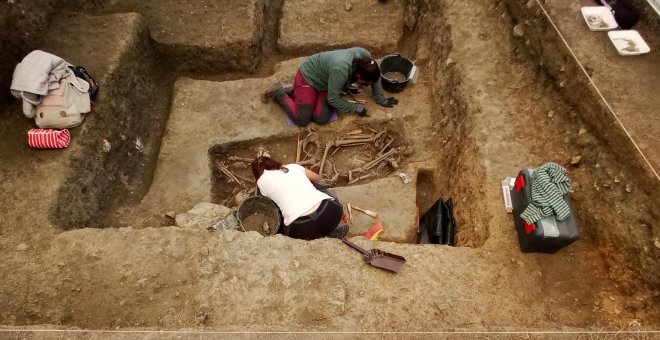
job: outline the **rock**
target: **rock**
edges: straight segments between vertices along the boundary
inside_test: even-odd
[[[229,214],[231,210],[227,207],[221,205],[210,203],[199,203],[194,207],[187,213],[200,215],[215,218],[223,218]]]
[[[199,203],[192,209],[186,213],[175,215],[175,225],[179,227],[188,228],[206,229],[206,228],[210,227],[223,218],[228,215],[231,211],[230,209],[224,206],[211,203]]]
[[[268,222],[264,222],[263,227],[264,232],[268,232],[270,228],[270,227]]]
[[[29,247],[28,245],[24,243],[21,243],[17,245],[16,248],[17,251],[26,251]]]
[[[227,242],[233,242],[236,236],[237,236],[237,232],[233,231],[224,231],[222,234],[223,239]]]
[[[175,220],[175,225],[179,227],[186,228],[201,229],[205,229],[213,225],[218,220],[205,216],[193,214],[185,213],[176,215]]]
[[[524,31],[523,26],[522,24],[518,24],[514,26],[513,31],[513,35],[516,37],[521,37],[524,35]]]
[[[555,112],[552,110],[550,110],[547,114],[548,118],[552,118],[553,117]]]
[[[582,159],[583,158],[579,155],[575,156],[570,159],[570,164],[576,166],[578,166],[580,163]]]
[[[659,238],[655,238],[653,242],[655,247],[659,249],[660,249],[660,240]]]
[[[614,180],[615,183],[619,183],[620,181],[621,180],[617,177],[615,177]]]
[[[629,193],[632,192],[632,186],[630,184],[626,184],[625,191]]]
[[[195,319],[197,323],[201,323],[199,324],[206,322],[206,321],[208,318],[208,314],[204,313],[199,313],[196,317]]]
[[[581,127],[578,132],[578,136],[580,136],[584,134],[585,132],[586,134],[586,129],[582,127]]]
[[[344,7],[346,11],[351,11],[352,9],[352,4],[347,2]]]
[[[176,217],[176,212],[174,211],[169,211],[165,213],[165,216],[173,219]]]
[[[108,153],[111,149],[111,143],[105,139],[103,139],[103,145],[102,149],[104,153]]]

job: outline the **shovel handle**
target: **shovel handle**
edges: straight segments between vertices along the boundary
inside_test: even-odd
[[[368,255],[368,252],[364,249],[353,243],[344,238],[342,238],[342,241],[349,246],[354,249],[360,252],[365,255]]]

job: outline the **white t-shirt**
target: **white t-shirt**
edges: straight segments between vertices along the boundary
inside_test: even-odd
[[[257,182],[261,194],[273,200],[281,210],[284,218],[284,224],[288,226],[296,219],[301,216],[317,204],[326,199],[331,198],[330,196],[321,192],[314,187],[308,178],[305,173],[305,168],[297,164],[284,165],[289,171],[285,173],[283,170],[265,170]]]

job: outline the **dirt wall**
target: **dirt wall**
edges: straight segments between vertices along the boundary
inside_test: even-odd
[[[54,224],[63,228],[104,227],[103,218],[118,205],[131,203],[140,199],[149,188],[170,103],[172,78],[169,74],[157,66],[148,30],[140,16],[136,15],[138,22],[137,29],[126,43],[128,47],[113,64],[117,66],[102,80],[93,113],[87,118],[79,136],[75,136],[83,146],[81,154],[72,160],[67,180],[59,189],[57,202],[50,214]],[[75,45],[63,47],[67,42],[44,42],[44,45],[55,44],[70,51],[76,49]],[[86,17],[91,21],[101,21],[107,26],[112,17]],[[80,48],[82,54],[90,46]]]
[[[591,131],[598,131],[593,141],[572,141],[582,149],[584,158],[592,160],[592,175],[595,179],[594,188],[598,189],[603,186],[597,197],[584,193],[575,193],[575,204],[587,208],[582,211],[579,219],[582,229],[589,233],[600,247],[614,273],[612,278],[623,284],[633,284],[637,281],[627,273],[636,273],[650,283],[656,285],[660,282],[660,274],[657,270],[660,264],[660,250],[654,243],[660,233],[658,210],[660,199],[660,187],[656,178],[622,128],[617,122],[589,81],[587,76],[575,61],[536,1],[505,0],[498,3],[504,4],[514,24],[521,24],[525,33],[518,40],[519,57],[532,59],[538,66],[539,80],[553,84],[548,90],[557,91],[572,108],[570,115],[564,118],[572,124],[588,126]],[[625,189],[609,190],[610,183],[617,183],[621,181],[628,183]],[[607,145],[608,153],[599,152],[596,144]],[[636,195],[626,195],[635,189]]]
[[[208,46],[162,43],[154,41],[155,50],[159,57],[161,65],[173,68],[180,72],[192,72],[204,74],[209,74],[227,71],[237,71],[254,72],[260,58],[261,44],[264,34],[264,20],[265,10],[271,10],[273,6],[277,6],[277,2],[273,4],[266,4],[262,1],[256,1],[252,21],[256,30],[249,40],[237,42],[220,46]]]

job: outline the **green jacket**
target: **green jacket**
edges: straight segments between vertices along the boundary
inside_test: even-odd
[[[357,47],[353,48],[323,52],[315,54],[309,57],[300,67],[303,77],[319,92],[328,91],[328,103],[339,111],[351,113],[357,113],[362,109],[362,105],[346,101],[341,98],[341,91],[351,83],[353,78],[353,60],[366,57],[371,58],[370,53],[362,48]],[[371,85],[373,98],[380,104],[386,103],[380,81]]]

